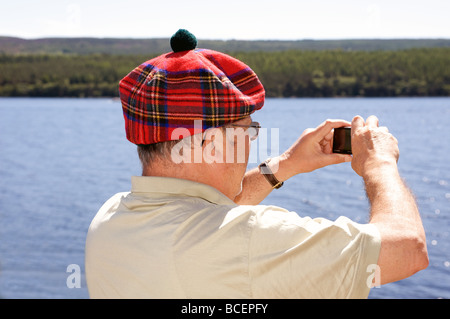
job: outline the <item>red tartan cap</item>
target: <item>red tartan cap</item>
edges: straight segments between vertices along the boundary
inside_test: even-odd
[[[244,63],[228,55],[215,51],[203,49],[195,49],[195,45],[179,45],[180,41],[174,40],[175,34],[170,43],[176,52],[167,53],[145,62],[134,69],[120,81],[119,88],[125,122],[125,128],[128,140],[135,144],[150,144],[172,140],[177,140],[181,136],[171,136],[176,128],[186,128],[191,135],[199,133],[198,128],[194,131],[194,121],[202,120],[202,131],[212,127],[218,127],[245,118],[263,106],[265,95],[265,91],[256,74]],[[188,38],[188,42],[192,42],[192,38]]]

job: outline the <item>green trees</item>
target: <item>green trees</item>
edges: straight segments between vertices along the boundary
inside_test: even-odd
[[[99,54],[85,55],[46,55],[10,55],[0,54],[0,96],[30,96],[53,97],[99,97],[104,96],[113,97],[118,95],[118,81],[146,57],[132,56],[119,56]]]
[[[247,63],[258,75],[265,88],[267,97],[320,97],[353,96],[379,97],[388,96],[450,96],[450,48],[424,48],[395,51],[357,51],[325,50],[321,51],[303,50],[244,52],[235,52],[230,54]],[[4,54],[0,55],[0,96],[92,97],[118,97],[118,81],[139,64],[153,57],[147,55],[81,54]]]
[[[450,49],[444,48],[435,48],[431,49],[414,49],[399,51],[353,51],[349,52],[336,50],[332,51],[290,51],[269,53],[265,52],[247,54],[235,54],[254,69],[265,86],[269,96],[286,97],[292,96],[299,97],[363,96],[448,96],[450,92]]]

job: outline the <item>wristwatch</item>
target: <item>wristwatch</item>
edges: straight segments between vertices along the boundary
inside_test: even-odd
[[[278,189],[283,186],[284,182],[280,182],[274,175],[272,171],[268,165],[271,159],[269,158],[258,166],[261,174],[265,175],[264,176],[267,180],[272,186],[272,188],[277,189]]]

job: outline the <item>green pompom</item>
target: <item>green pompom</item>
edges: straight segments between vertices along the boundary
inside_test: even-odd
[[[197,40],[195,36],[193,34],[188,31],[184,29],[180,29],[171,37],[170,42],[171,47],[174,52],[179,52],[183,51],[192,50],[196,48],[197,44]]]

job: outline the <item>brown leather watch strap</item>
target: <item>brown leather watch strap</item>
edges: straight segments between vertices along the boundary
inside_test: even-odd
[[[267,160],[259,165],[259,167],[260,173],[264,175],[264,176],[267,180],[272,186],[272,188],[278,189],[283,186],[284,182],[280,182],[274,175],[268,164],[270,161],[270,159]]]

